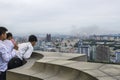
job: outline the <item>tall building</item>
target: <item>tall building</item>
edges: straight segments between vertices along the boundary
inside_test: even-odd
[[[46,36],[46,40],[47,42],[51,42],[51,34],[47,34]]]
[[[120,63],[120,52],[115,52],[116,59],[116,63]]]
[[[96,53],[96,46],[94,45],[92,46],[90,46],[90,56],[89,60],[91,61],[95,61]]]
[[[90,57],[90,46],[88,45],[83,45],[83,41],[81,40],[79,40],[78,45],[78,53],[85,54],[87,55],[89,61]]]
[[[110,62],[110,55],[111,51],[110,53],[110,48],[106,46],[102,45],[100,45],[96,47],[96,54],[95,61],[100,62]]]

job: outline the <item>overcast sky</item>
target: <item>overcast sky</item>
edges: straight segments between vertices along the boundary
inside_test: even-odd
[[[110,34],[115,33],[120,33],[120,0],[0,0],[0,25],[2,26],[6,26],[9,30],[9,31],[14,33],[15,34],[20,34],[39,33],[53,33],[72,34],[102,34],[106,33]]]

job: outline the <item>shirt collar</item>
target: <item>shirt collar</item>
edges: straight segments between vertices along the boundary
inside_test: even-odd
[[[31,42],[27,42],[30,43],[28,44],[32,46]]]

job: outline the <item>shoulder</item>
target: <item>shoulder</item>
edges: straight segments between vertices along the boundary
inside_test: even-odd
[[[6,48],[5,44],[2,42],[0,42],[0,49],[2,49]]]
[[[4,44],[0,44],[0,52],[3,52],[7,50],[6,46]]]
[[[4,40],[3,43],[6,44],[12,44],[12,41],[10,40]]]
[[[28,48],[32,50],[33,50],[33,47],[31,43],[29,42],[27,43],[26,43]]]

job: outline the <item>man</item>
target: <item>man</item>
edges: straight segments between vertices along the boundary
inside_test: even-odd
[[[16,57],[11,60],[8,65],[9,69],[11,69],[21,66],[26,63],[27,59],[29,59],[33,51],[33,45],[34,47],[37,41],[37,37],[34,35],[30,35],[28,41],[29,42],[18,44],[18,50],[16,52]]]
[[[29,42],[18,44],[18,51],[16,55],[22,60],[25,59],[25,60],[29,59],[33,51],[33,47],[34,47],[37,41],[37,37],[34,35],[30,35],[28,41]]]
[[[5,45],[4,46],[3,40],[7,39],[6,38],[6,31],[9,31],[4,27],[0,27],[0,80],[6,80],[6,75],[7,65],[9,61],[13,56],[11,56],[11,54]]]

